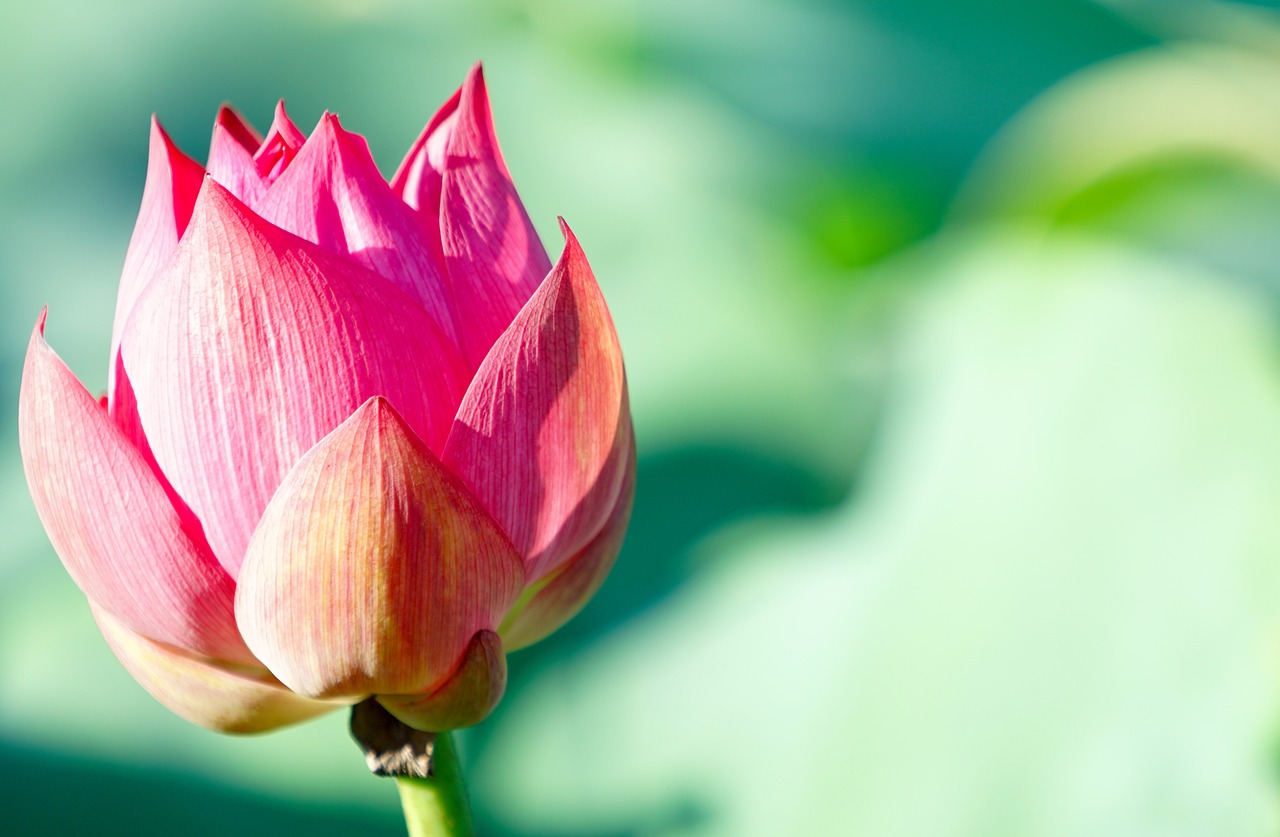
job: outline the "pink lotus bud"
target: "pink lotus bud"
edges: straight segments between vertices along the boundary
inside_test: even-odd
[[[441,730],[478,723],[502,697],[506,652],[546,637],[575,613],[602,583],[621,545],[634,491],[635,452],[622,357],[609,313],[579,244],[563,221],[564,251],[552,267],[513,186],[494,135],[484,81],[478,65],[418,139],[389,185],[378,172],[365,141],[327,113],[306,139],[280,106],[265,138],[227,107],[217,117],[206,175],[153,121],[149,175],[119,290],[106,399],[95,400],[46,344],[42,312],[28,348],[20,399],[20,444],[34,503],[57,553],[88,600],[107,642],[128,670],[160,701],[190,721],[229,733],[267,730],[374,696],[397,718],[420,729]]]

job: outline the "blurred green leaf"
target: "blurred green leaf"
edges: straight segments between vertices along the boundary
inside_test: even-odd
[[[933,269],[939,283],[911,320],[902,377],[860,500],[823,524],[748,525],[706,543],[718,562],[678,596],[580,659],[554,668],[514,706],[482,765],[478,791],[503,817],[537,833],[989,835],[1271,834],[1267,735],[1278,694],[1272,637],[1280,578],[1280,392],[1273,332],[1249,296],[1209,275],[1091,240],[1004,234],[949,242],[897,269]]]

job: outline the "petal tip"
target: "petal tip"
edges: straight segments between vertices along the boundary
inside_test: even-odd
[[[151,116],[150,129],[150,150],[153,155],[157,152],[163,152],[165,156],[171,160],[175,157],[186,157],[172,140],[169,134],[154,112]]]
[[[228,102],[224,102],[219,106],[214,123],[214,136],[216,141],[220,134],[225,134],[248,152],[253,153],[262,142],[262,137],[243,115]]]

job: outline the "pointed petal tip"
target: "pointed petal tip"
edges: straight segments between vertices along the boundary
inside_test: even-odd
[[[239,216],[249,210],[225,187],[209,174],[205,173],[192,210],[191,225],[195,227],[196,219],[204,220],[208,215],[223,216],[230,214]]]
[[[381,395],[374,395],[361,404],[347,421],[351,423],[359,424],[382,430],[389,425],[398,426],[406,433],[413,434],[404,419],[387,398]]]
[[[37,336],[43,338],[47,319],[48,309],[47,303],[42,308],[37,317],[32,337]]]
[[[220,133],[227,134],[250,154],[255,153],[262,140],[262,136],[242,114],[228,102],[224,102],[220,105],[215,117],[214,130],[215,140]]]
[[[577,252],[581,252],[581,248],[576,236],[563,216],[558,215],[557,219],[562,235],[565,240],[565,247],[566,251],[572,246]]]
[[[150,149],[153,154],[157,150],[162,149],[169,158],[186,156],[175,144],[155,113],[151,114],[150,130]]]
[[[596,283],[585,253],[576,235],[562,216],[556,216],[564,241],[564,246],[557,263],[553,265],[551,273],[555,274],[562,271],[567,274],[571,282],[582,281],[586,278],[590,278],[592,284]]]
[[[481,62],[477,61],[468,72],[462,87],[465,96],[487,119],[489,108],[489,100],[483,67]]]

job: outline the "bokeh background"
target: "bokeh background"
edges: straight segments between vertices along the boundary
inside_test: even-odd
[[[1276,833],[1280,680],[1280,14],[1259,4],[1189,0],[600,0],[489,0],[443,8],[411,0],[138,0],[120,3],[7,3],[0,13],[0,483],[0,829],[7,834],[399,834],[403,828],[393,787],[367,775],[340,714],[275,735],[234,740],[189,726],[156,704],[116,664],[44,537],[25,489],[13,421],[25,343],[40,305],[50,304],[48,339],[92,391],[103,390],[115,285],[144,181],[148,117],[154,110],[187,153],[203,160],[216,107],[228,99],[264,128],[279,96],[306,129],[328,108],[366,137],[386,174],[475,59],[484,59],[505,156],[546,244],[558,252],[557,213],[574,224],[610,302],[626,355],[641,456],[633,527],[617,568],[595,601],[556,637],[512,657],[509,692],[494,717],[461,737],[483,833],[513,837],[681,835],[1244,835]]]

